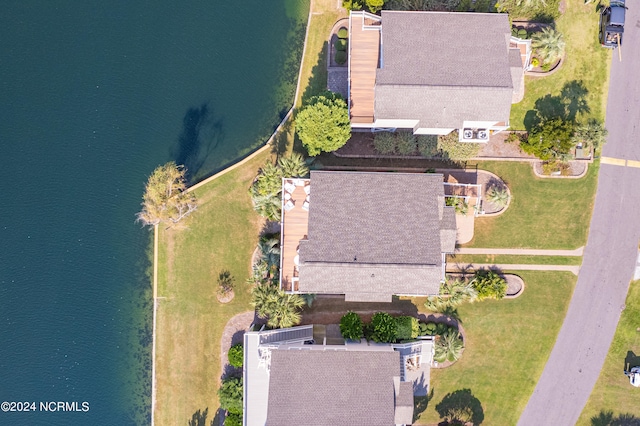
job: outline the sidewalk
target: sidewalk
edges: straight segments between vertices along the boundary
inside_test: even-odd
[[[507,249],[485,248],[456,248],[454,255],[455,254],[476,254],[499,255],[524,255],[547,256],[583,256],[584,247],[580,247],[573,250],[551,250],[529,249]]]
[[[472,263],[474,264],[462,263],[447,263],[446,272],[463,272],[468,270],[489,269],[512,270],[522,270],[545,271],[557,271],[570,272],[577,276],[581,266],[575,265],[546,265],[524,264],[480,264]]]

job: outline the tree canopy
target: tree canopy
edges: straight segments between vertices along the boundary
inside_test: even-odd
[[[563,154],[567,154],[572,146],[573,123],[558,118],[545,120],[533,129],[526,141],[521,142],[521,147],[524,152],[534,155],[543,160],[549,160],[558,158]]]
[[[350,137],[351,133],[347,104],[339,95],[331,92],[326,92],[322,95],[312,97],[307,105],[297,114],[295,123],[297,134],[310,155],[315,156],[323,152],[332,152],[343,146]]]
[[[258,284],[252,290],[252,304],[256,309],[258,316],[262,318],[268,318],[267,325],[274,328],[283,328],[292,327],[300,323],[301,319],[300,311],[305,304],[304,298],[297,294],[289,294],[284,292],[274,285],[266,284]]]
[[[183,219],[197,209],[197,201],[194,194],[186,192],[186,183],[185,174],[186,170],[183,166],[179,166],[174,162],[169,162],[156,168],[148,180],[146,186],[142,204],[142,210],[137,215],[137,219],[144,225],[156,225],[162,223],[174,224]]]

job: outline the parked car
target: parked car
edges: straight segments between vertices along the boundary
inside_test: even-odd
[[[616,48],[622,44],[622,38],[624,30],[626,6],[624,0],[612,0],[609,6],[602,9],[599,22],[599,41],[602,46],[608,48]]]

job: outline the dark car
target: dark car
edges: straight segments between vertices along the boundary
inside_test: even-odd
[[[622,44],[622,38],[624,30],[625,16],[626,9],[624,0],[611,0],[610,6],[603,8],[600,15],[599,30],[599,39],[601,46],[609,48],[615,48]]]

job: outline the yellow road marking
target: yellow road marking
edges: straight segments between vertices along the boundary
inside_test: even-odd
[[[640,161],[631,160],[627,160],[627,166],[629,167],[633,167],[640,168]]]
[[[603,157],[605,156],[601,157],[601,162],[602,164],[606,164],[622,166],[626,166],[626,160],[622,159],[615,158],[609,157]]]

